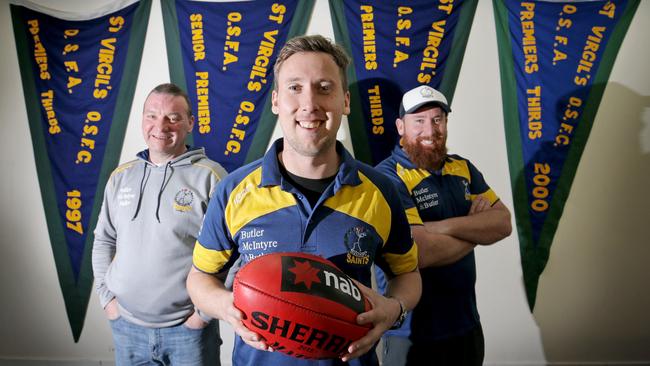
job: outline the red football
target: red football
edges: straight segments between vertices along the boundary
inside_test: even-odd
[[[234,305],[245,314],[244,324],[251,330],[261,335],[273,349],[298,358],[311,358],[315,359],[336,358],[346,353],[349,345],[364,336],[371,327],[356,324],[356,316],[371,309],[371,305],[351,279],[331,262],[321,257],[302,253],[273,253],[256,258],[241,268],[235,278],[233,287],[234,297]]]

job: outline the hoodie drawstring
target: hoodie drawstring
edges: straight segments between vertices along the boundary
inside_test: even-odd
[[[156,213],[156,217],[159,223],[160,223],[159,212],[162,194],[166,184],[167,173],[167,169],[171,167],[171,162],[168,162],[165,166],[164,174],[158,196],[157,203]],[[170,177],[171,179],[171,174]]]
[[[143,164],[143,175],[140,184],[140,188],[137,206],[136,209],[134,216],[132,217],[132,221],[134,221],[138,214],[140,210],[142,201],[145,184],[147,169],[147,163]]]

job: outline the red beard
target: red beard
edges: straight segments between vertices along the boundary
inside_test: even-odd
[[[402,139],[402,146],[406,153],[417,168],[431,170],[437,170],[441,168],[447,154],[446,141],[442,136],[434,136],[433,140],[434,142],[432,147],[425,147],[420,142],[425,138],[419,137],[413,142]]]

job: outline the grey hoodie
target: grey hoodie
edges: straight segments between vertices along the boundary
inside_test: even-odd
[[[92,254],[92,262],[95,279],[95,286],[103,308],[114,298],[118,299],[120,315],[132,323],[148,327],[166,327],[181,324],[195,310],[187,293],[185,283],[192,261],[193,248],[211,195],[217,182],[226,175],[225,170],[217,163],[207,158],[202,148],[190,150],[162,166],[157,166],[148,161],[148,150],[140,152],[137,159],[119,166],[112,174],[106,186],[103,203],[96,228]]]

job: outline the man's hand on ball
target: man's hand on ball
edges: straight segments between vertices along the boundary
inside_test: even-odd
[[[231,324],[235,333],[239,335],[245,343],[254,348],[265,351],[272,351],[272,349],[268,346],[263,338],[258,334],[249,330],[243,323],[242,321],[244,314],[233,305],[234,298],[231,292],[222,306],[224,310],[222,313],[221,319],[226,321]]]
[[[365,336],[351,344],[348,348],[348,353],[342,356],[342,361],[346,362],[367,353],[380,338],[386,330],[390,329],[399,315],[399,302],[394,299],[386,298],[375,291],[354,280],[356,284],[372,305],[372,310],[362,313],[357,316],[357,322],[360,324],[373,324],[373,328]]]

